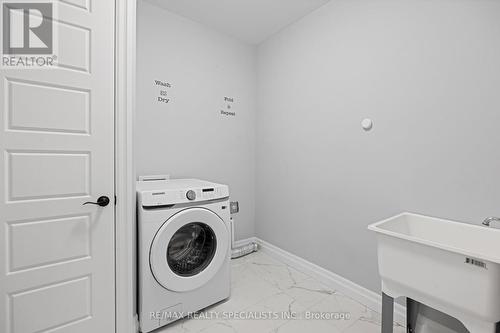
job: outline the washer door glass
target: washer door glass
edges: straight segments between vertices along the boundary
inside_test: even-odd
[[[179,229],[172,237],[167,248],[167,261],[170,268],[175,274],[184,277],[188,277],[196,275],[205,269],[209,265],[213,258],[216,251],[217,243],[215,234],[209,226],[203,223],[195,222],[186,225]]]

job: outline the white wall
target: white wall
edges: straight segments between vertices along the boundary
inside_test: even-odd
[[[367,225],[402,211],[410,211],[479,224],[487,216],[500,214],[500,1],[480,0],[335,0],[275,36],[259,47],[259,100],[257,134],[257,201],[256,228],[257,236],[375,291],[379,290],[375,237],[366,230]],[[364,117],[373,118],[375,126],[371,132],[364,132],[359,124]]]
[[[228,184],[230,188],[231,199],[240,201],[241,212],[236,217],[236,238],[246,238],[254,235],[255,165],[256,86],[256,48],[209,30],[198,24],[147,3],[140,2],[138,10],[137,68],[136,162],[138,175],[167,173],[176,178],[198,178]],[[154,80],[161,80],[171,84],[172,88],[166,89],[171,100],[168,104],[157,101],[161,89],[154,85]],[[221,116],[220,109],[225,105],[224,97],[233,97],[236,116]]]

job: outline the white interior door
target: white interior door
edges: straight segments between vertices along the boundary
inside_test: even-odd
[[[0,245],[0,332],[14,333],[42,332],[101,333],[114,332],[115,323],[114,258],[114,18],[115,4],[113,0],[59,0],[54,24],[58,32],[58,67],[48,69],[1,69],[0,80]],[[99,196],[108,196],[112,202],[106,207],[82,204],[87,201],[96,201]]]

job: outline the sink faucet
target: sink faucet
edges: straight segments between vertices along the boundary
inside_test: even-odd
[[[491,222],[500,222],[500,218],[499,217],[495,217],[491,216],[493,217],[489,217],[485,219],[482,223],[484,226],[488,226],[489,227]]]

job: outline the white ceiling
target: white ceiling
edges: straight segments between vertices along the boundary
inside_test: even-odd
[[[258,44],[286,26],[311,12],[331,0],[145,0],[162,7],[170,11],[235,37],[248,43],[254,44]]]

